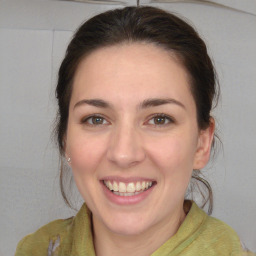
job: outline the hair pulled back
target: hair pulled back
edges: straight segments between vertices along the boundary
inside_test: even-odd
[[[206,129],[210,124],[210,115],[214,98],[218,96],[215,70],[211,60],[208,55],[206,45],[195,30],[188,24],[176,16],[155,7],[142,6],[140,7],[128,7],[108,11],[95,16],[87,21],[79,28],[68,46],[66,53],[59,70],[58,81],[56,89],[56,96],[58,103],[58,110],[55,131],[61,157],[64,156],[64,140],[67,128],[70,101],[72,92],[72,84],[76,70],[81,60],[94,51],[100,48],[125,43],[139,42],[150,43],[169,51],[176,56],[187,71],[190,82],[190,88],[195,101],[197,112],[197,121],[200,129]],[[212,209],[212,192],[209,183],[201,177],[199,171],[195,171],[192,177],[204,184],[208,190],[208,196],[203,196],[204,200],[203,207],[209,200],[209,213]],[[60,182],[62,195],[67,204],[70,206],[69,202],[64,191],[63,178],[64,167],[61,163]]]

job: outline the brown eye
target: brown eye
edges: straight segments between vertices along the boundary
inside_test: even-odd
[[[100,116],[91,116],[89,117],[85,118],[87,119],[82,120],[82,123],[90,125],[94,125],[95,126],[100,125],[104,125],[108,124],[108,123],[105,118],[104,118]]]
[[[154,120],[154,124],[159,125],[165,124],[166,122],[166,117],[155,117]]]
[[[92,124],[99,125],[99,124],[103,124],[104,123],[104,119],[101,117],[92,117],[91,120]]]
[[[154,116],[148,121],[148,124],[158,126],[162,126],[167,125],[174,122],[173,119],[168,116],[167,116],[163,114],[158,114]]]

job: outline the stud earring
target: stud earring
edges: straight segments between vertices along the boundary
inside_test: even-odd
[[[71,163],[71,159],[70,156],[67,160],[68,163]]]

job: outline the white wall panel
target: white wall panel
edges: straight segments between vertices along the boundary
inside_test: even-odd
[[[86,4],[47,0],[43,1],[11,0],[9,1],[0,1],[0,87],[0,203],[0,255],[13,255],[17,242],[25,235],[36,230],[40,226],[54,219],[69,216],[72,212],[66,208],[61,200],[58,185],[58,159],[56,149],[50,139],[55,112],[54,90],[58,68],[73,30],[86,19],[101,11],[120,6]],[[180,13],[192,22],[206,41],[217,68],[219,74],[222,97],[220,104],[214,113],[217,118],[220,135],[224,145],[224,150],[213,164],[211,169],[206,168],[205,172],[214,187],[215,202],[214,215],[231,225],[250,249],[256,251],[256,224],[255,220],[256,204],[256,137],[256,74],[255,70],[256,60],[256,17],[252,15],[214,7],[189,3],[178,3],[176,4],[153,4],[169,11]],[[244,10],[253,9],[254,1],[247,0],[242,7],[236,0],[234,5]]]

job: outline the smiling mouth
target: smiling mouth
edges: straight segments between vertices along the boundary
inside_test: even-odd
[[[109,190],[114,194],[120,196],[134,196],[142,193],[146,191],[156,184],[156,182],[154,181],[141,181],[125,183],[123,182],[104,180],[103,183],[107,188]]]

